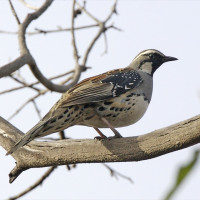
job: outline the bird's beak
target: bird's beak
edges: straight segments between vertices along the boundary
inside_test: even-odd
[[[178,60],[177,58],[168,56],[166,56],[163,58],[163,62],[173,61]]]

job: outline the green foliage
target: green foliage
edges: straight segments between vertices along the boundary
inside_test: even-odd
[[[181,166],[177,174],[176,181],[174,185],[170,190],[169,192],[164,199],[164,200],[168,200],[171,199],[171,198],[177,190],[181,184],[186,178],[190,173],[194,167],[197,162],[199,154],[200,154],[200,150],[196,150],[198,151],[195,151],[191,160],[192,161],[190,161],[185,165]]]

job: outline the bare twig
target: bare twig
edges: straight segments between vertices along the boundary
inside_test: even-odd
[[[10,120],[18,114],[26,105],[34,100],[40,96],[45,94],[48,90],[42,90],[44,91],[39,91],[41,92],[37,94],[29,99],[18,108],[8,119],[9,120]]]
[[[116,8],[117,6],[117,0],[115,0],[115,1],[111,9],[111,11],[109,15],[107,17],[104,22],[106,23],[106,22],[110,20],[113,14],[117,14]]]
[[[46,93],[50,91],[47,89],[43,90],[38,91],[38,94],[35,95],[26,101],[7,119],[10,120],[14,117],[27,105],[31,102],[35,101],[36,99],[42,95],[46,94]],[[71,77],[70,77],[66,79],[63,84],[66,82],[71,80]],[[60,76],[55,76],[58,77]],[[61,83],[62,85],[62,82]]]
[[[26,44],[26,37],[25,39],[26,30],[30,23],[34,20],[41,16],[51,4],[54,0],[46,0],[45,2],[37,11],[27,15],[27,16],[23,22],[24,23],[19,24],[18,39],[21,56],[15,60],[15,61],[0,68],[0,77],[6,76],[10,75],[10,74],[26,64],[28,64],[32,72],[39,81],[49,89],[54,91],[63,92],[70,88],[72,86],[70,85],[67,87],[54,84],[45,77],[43,75],[38,68],[36,63],[29,50]]]
[[[49,80],[52,80],[60,78],[70,74],[74,73],[74,70],[71,70],[62,74],[60,74],[56,76],[50,77]],[[34,84],[37,84],[41,82],[38,81]]]
[[[82,65],[83,64],[85,64],[87,62],[89,54],[93,47],[96,42],[104,31],[105,29],[105,28],[103,23],[102,22],[99,26],[99,30],[95,37],[93,39],[90,43],[83,57]]]
[[[8,93],[21,89],[26,88],[26,86],[21,86],[17,87],[5,90],[1,92],[0,91],[0,95]]]
[[[75,8],[76,0],[74,0],[72,6],[72,25],[71,30],[72,38],[72,42],[74,53],[75,64],[75,68],[73,76],[68,77],[66,80],[61,83],[61,85],[72,80],[71,83],[66,86],[67,87],[69,88],[76,83],[77,83],[80,77],[80,75],[83,70],[83,68],[86,69],[88,68],[82,66],[86,66],[86,63],[90,52],[94,45],[101,35],[102,34],[104,34],[106,46],[106,51],[107,49],[107,39],[105,35],[105,31],[109,28],[113,28],[115,26],[111,25],[105,28],[105,23],[111,18],[112,14],[114,14],[116,10],[116,1],[114,4],[108,16],[104,22],[100,22],[100,20],[98,20],[99,26],[99,30],[98,32],[92,40],[85,52],[84,57],[83,55],[82,65],[79,64],[79,57],[76,42],[74,30],[74,23],[75,19],[74,12]],[[43,91],[39,91],[39,94],[36,95],[25,102],[9,119],[10,119],[13,117],[25,107],[28,103],[37,98],[42,94],[46,93],[49,90],[45,90],[45,92]],[[22,45],[22,49],[24,48],[26,53],[29,54],[29,57],[32,57],[29,52],[26,46],[25,40],[23,40]],[[40,74],[40,71],[37,71],[40,69],[38,69],[34,59],[32,59],[31,66],[33,63],[33,68],[35,65],[35,69],[37,72],[37,74]],[[81,7],[79,4],[80,9],[83,9],[83,11],[89,13],[90,18],[92,15],[84,8],[86,7]],[[26,22],[28,20],[26,18],[25,20]],[[41,82],[42,82],[39,78],[38,80]],[[27,22],[24,24],[29,23]],[[43,76],[42,73],[41,76]]]
[[[9,0],[9,5],[10,3],[11,10],[19,26],[20,23],[21,24],[16,12],[14,7],[11,1],[12,0]]]
[[[59,27],[59,28],[52,30],[47,30],[36,28],[34,29],[37,31],[33,32],[26,32],[26,34],[32,36],[30,35],[46,34],[55,33],[66,32],[70,31],[71,33],[71,28],[63,28]],[[74,27],[74,29],[75,31],[80,30],[82,30],[90,28],[95,28],[99,26],[98,24],[94,24],[90,25],[86,25],[84,26]],[[0,30],[1,35],[2,34],[6,34],[15,35],[19,32],[13,31],[8,31]]]
[[[50,90],[60,92],[64,92],[70,88],[75,84],[78,82],[80,76],[81,70],[80,68],[79,70],[75,69],[74,79],[73,80],[69,85],[65,86],[61,85],[57,85],[53,83],[44,76],[40,71],[37,65],[35,60],[32,56],[26,44],[26,37],[25,39],[26,30],[30,23],[37,18],[42,15],[51,4],[53,0],[46,0],[45,2],[37,11],[27,15],[27,16],[23,22],[23,23],[19,25],[18,38],[21,56],[13,62],[4,66],[0,68],[0,77],[6,76],[9,75],[21,67],[26,64],[28,64],[32,72],[39,81]],[[79,71],[79,76],[77,75],[78,73]]]
[[[113,169],[109,166],[107,164],[103,163],[104,166],[110,171],[110,175],[114,177],[118,180],[118,176],[127,180],[132,183],[133,183],[133,180],[129,177],[122,174]]]
[[[66,32],[70,31],[71,32],[72,30],[71,26],[70,28],[63,28],[59,27],[58,29],[52,30],[47,30],[36,28],[34,29],[37,31],[33,32],[27,32],[28,35],[45,34],[52,33]],[[90,28],[98,27],[98,24],[93,24],[91,25],[87,25],[83,26],[75,27],[74,28],[75,31],[80,30],[82,30]]]
[[[72,86],[76,84],[80,78],[82,69],[82,66],[87,66],[85,65],[80,65],[79,62],[79,58],[77,46],[76,41],[74,29],[75,16],[74,13],[76,0],[73,0],[72,6],[72,10],[71,25],[71,32],[72,38],[73,54],[75,62],[75,70],[73,75],[72,80],[70,84],[67,86]],[[68,81],[72,78],[70,78],[65,81]]]
[[[92,19],[97,23],[99,23],[97,24],[101,23],[100,20],[99,20],[87,10],[86,11],[85,6],[81,6],[77,1],[76,3],[81,10],[83,11]]]
[[[68,82],[73,79],[73,76],[71,76],[65,79],[65,80],[61,82],[61,85],[63,85],[67,83]]]
[[[32,85],[27,84],[25,81],[22,81],[12,75],[10,75],[10,78],[23,85],[23,87],[28,87],[38,92],[41,90],[37,88]]]
[[[0,33],[3,34],[15,35],[19,32],[15,31],[10,31],[0,30]]]
[[[71,31],[72,39],[73,53],[76,64],[78,64],[79,57],[76,43],[75,34],[74,28],[75,16],[75,8],[76,0],[73,0],[72,9],[72,14],[71,21],[72,19],[71,24]]]
[[[31,22],[35,19],[36,19],[49,7],[52,2],[52,0],[46,0],[46,2],[34,13],[28,15],[22,24],[22,25],[19,30],[19,34],[20,48],[21,53],[28,53],[31,58],[31,62],[28,63],[31,70],[35,77],[45,86],[50,90],[60,92],[64,92],[70,88],[78,82],[80,76],[81,70],[77,64],[75,67],[75,69],[73,81],[69,84],[65,86],[61,85],[57,85],[48,80],[40,71],[34,59],[30,53],[26,45],[25,39],[24,34],[25,36],[26,29]]]
[[[111,28],[114,29],[118,31],[124,31],[122,29],[117,27],[113,25],[111,25],[106,28],[109,29]]]
[[[43,183],[45,179],[49,177],[49,176],[57,167],[58,166],[54,166],[52,167],[51,167],[46,171],[44,175],[31,186],[22,192],[15,196],[9,198],[9,200],[15,200],[25,195],[30,192],[37,187]]]
[[[26,0],[19,0],[20,2],[24,4],[27,8],[34,10],[38,10],[38,8],[29,4],[26,2],[24,1]]]
[[[30,60],[29,61],[27,64],[28,64],[32,72],[37,79],[50,90],[60,92],[64,92],[71,87],[71,85],[68,89],[66,86],[58,85],[57,85],[53,83],[44,76],[40,71],[37,65],[35,60],[31,54],[26,44],[25,33],[26,35],[26,30],[30,23],[34,20],[41,16],[51,4],[54,1],[52,0],[46,0],[44,4],[36,11],[32,13],[27,15],[27,16],[23,22],[19,27],[18,36],[20,51],[22,55],[25,54],[27,54],[28,55]]]
[[[93,47],[96,42],[104,32],[108,30],[108,27],[105,26],[108,21],[111,17],[116,11],[116,8],[117,2],[116,0],[111,10],[111,12],[110,12],[105,20],[101,22],[101,21],[95,18],[93,18],[95,17],[84,8],[86,7],[83,7],[79,4],[78,3],[79,8],[83,11],[89,16],[96,21],[99,25],[99,29],[97,33],[90,43],[86,50],[86,51],[83,57],[82,64],[83,65],[85,65],[88,59],[89,54],[91,51]],[[113,26],[110,26],[110,28],[113,28]]]
[[[107,54],[108,50],[108,45],[107,36],[105,32],[103,33],[105,45],[105,49],[101,55]]]
[[[33,104],[37,114],[40,120],[42,118],[41,113],[34,99],[32,101]]]
[[[21,86],[17,87],[2,91],[1,93],[0,91],[0,95],[3,94],[7,93],[21,89],[27,88],[28,87],[32,88],[34,85],[39,84],[41,83],[38,81],[36,81],[36,82]],[[52,80],[60,78],[70,74],[74,72],[74,70],[71,70],[71,71],[58,75],[54,76],[49,78],[49,80]]]
[[[71,28],[63,28],[59,26],[58,27],[57,29],[48,30],[37,28],[35,28],[35,31],[29,31],[25,33],[30,36],[34,35],[43,34],[57,33],[64,32],[68,32],[70,31],[71,33]],[[93,24],[91,25],[87,25],[76,27],[74,27],[74,29],[75,31],[82,30],[90,28],[95,28],[99,26],[98,24]],[[6,34],[15,35],[19,32],[15,31],[10,31],[0,30],[1,35],[2,34]]]
[[[69,80],[73,80],[67,85],[58,85],[53,83],[44,76],[40,71],[35,60],[31,54],[26,44],[26,39],[25,37],[27,28],[32,21],[36,19],[42,14],[45,12],[47,8],[51,5],[52,1],[53,0],[46,0],[45,2],[37,11],[30,14],[26,17],[22,24],[19,25],[18,38],[21,55],[18,59],[16,59],[14,63],[10,63],[0,68],[0,77],[6,76],[9,75],[21,67],[26,64],[28,64],[31,70],[34,75],[39,81],[40,82],[51,91],[64,92],[71,88],[71,87],[77,83],[80,77],[82,71],[81,70],[81,66],[78,62],[79,57],[78,52],[77,45],[75,39],[75,35],[74,31],[77,29],[74,26],[74,17],[75,19],[74,13],[76,1],[75,0],[73,1],[72,24],[71,32],[72,34],[72,40],[74,52],[75,64],[75,68],[74,72],[73,77],[72,79],[70,78],[66,80],[67,83]],[[80,8],[87,14],[96,21],[99,27],[99,30],[97,34],[90,43],[84,55],[82,63],[85,67],[90,52],[96,41],[98,40],[102,33],[104,33],[108,28],[109,27],[105,27],[105,23],[110,19],[113,13],[115,13],[116,1],[111,12],[106,19],[106,21],[102,22],[96,18],[83,7]],[[110,26],[110,28],[114,28],[114,26]],[[85,27],[79,27],[82,28],[87,28]],[[96,25],[91,25],[94,26],[98,26]]]

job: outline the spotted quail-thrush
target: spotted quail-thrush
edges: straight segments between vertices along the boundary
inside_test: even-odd
[[[63,94],[61,98],[41,120],[30,130],[24,135],[20,141],[15,144],[7,154],[10,154],[31,141],[35,138],[45,136],[49,134],[63,130],[74,125],[83,125],[95,128],[95,129],[103,139],[107,137],[97,128],[111,128],[117,138],[121,136],[115,128],[131,125],[138,121],[144,114],[150,102],[152,94],[153,84],[153,80],[152,78],[155,71],[165,62],[177,60],[177,58],[167,56],[156,50],[150,49],[140,52],[126,68],[117,69],[92,77],[86,79],[82,81]]]

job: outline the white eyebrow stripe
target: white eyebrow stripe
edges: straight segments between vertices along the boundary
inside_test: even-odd
[[[139,53],[134,59],[134,60],[141,56],[146,54],[157,53],[161,55],[162,56],[166,56],[164,54],[157,50],[153,49],[147,49],[149,50],[145,50]]]

